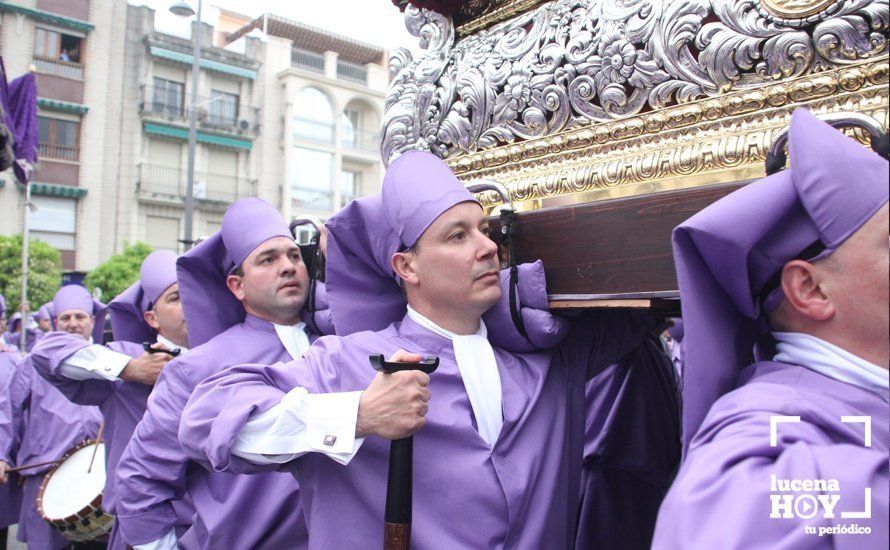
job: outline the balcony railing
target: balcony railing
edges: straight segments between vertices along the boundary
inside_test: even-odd
[[[380,142],[380,133],[374,129],[361,128],[355,129],[343,127],[341,133],[341,142],[344,149],[375,153],[379,150]]]
[[[75,147],[59,145],[55,145],[40,143],[38,153],[39,159],[58,160],[77,162],[79,159],[79,148]]]
[[[256,196],[256,181],[229,175],[195,171],[195,198],[200,201],[227,203],[246,197]],[[161,197],[177,200],[184,199],[186,193],[187,175],[185,170],[144,163],[140,163],[138,167],[138,178],[136,184],[137,193],[147,196]]]
[[[83,80],[83,64],[68,62],[57,59],[34,55],[33,59],[37,72],[75,80]]]
[[[217,130],[234,133],[255,135],[259,133],[260,109],[242,104],[229,103],[219,97],[199,96],[197,98],[197,111],[198,127],[202,129]],[[140,112],[144,115],[156,117],[187,124],[189,112],[187,107],[190,97],[186,94],[170,93],[169,88],[158,88],[151,86],[143,86]]]
[[[367,85],[367,68],[364,66],[338,60],[336,73],[338,78],[363,85]]]
[[[325,69],[325,59],[323,54],[318,53],[297,48],[293,48],[291,52],[291,65],[293,67],[319,73],[324,75]]]

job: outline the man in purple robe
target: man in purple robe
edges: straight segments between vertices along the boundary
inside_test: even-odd
[[[30,317],[23,321],[22,316],[20,312],[16,312],[9,319],[7,323],[7,331],[3,336],[3,340],[8,347],[15,346],[20,347],[22,330],[26,332],[26,350],[30,352],[37,341],[42,335],[38,330],[29,325]]]
[[[23,423],[24,428],[16,459],[17,466],[45,463],[57,460],[75,446],[97,435],[102,416],[96,407],[73,404],[55,388],[36,373],[31,355],[27,355],[18,364],[10,393],[12,417]],[[51,463],[18,472],[24,479],[22,503],[19,521],[18,539],[29,544],[29,548],[53,550],[65,548],[72,543],[39,516],[36,505],[39,489]],[[75,335],[85,341],[100,338],[106,309],[104,305],[94,300],[85,288],[75,285],[61,287],[54,297],[54,308],[58,313],[58,328]]]
[[[738,190],[692,217],[674,230],[674,248],[684,316],[684,463],[661,508],[655,534],[654,548],[887,548],[890,446],[888,387],[890,300],[888,229],[888,162],[801,109],[792,115],[788,146],[792,167]]]
[[[36,315],[39,330],[45,333],[55,330],[54,316],[51,302],[41,305]]]
[[[39,374],[58,389],[74,404],[98,406],[105,420],[106,484],[103,496],[103,509],[112,514],[116,513],[116,487],[114,482],[117,463],[146,409],[148,397],[162,369],[172,357],[161,350],[186,352],[187,338],[176,276],[176,255],[169,251],[156,251],[147,256],[141,265],[140,280],[118,296],[109,305],[114,341],[105,346],[88,342],[76,335],[65,332],[51,332],[37,344],[31,354],[32,361]],[[182,505],[179,511],[180,524],[189,526],[192,514],[188,505]],[[109,548],[121,549],[125,547],[115,526],[109,542]],[[143,342],[151,342],[157,351],[152,353],[143,350]]]
[[[5,548],[7,536],[7,528],[11,525],[17,523],[20,512],[22,493],[16,474],[7,473],[7,469],[14,460],[20,440],[21,432],[21,419],[13,416],[13,409],[11,399],[11,390],[16,371],[14,353],[0,351],[0,548]]]
[[[491,345],[482,315],[501,299],[497,253],[482,208],[442,161],[429,153],[409,152],[397,159],[387,171],[381,195],[358,199],[328,221],[327,289],[336,330],[351,335],[318,339],[301,360],[273,365],[238,365],[205,380],[192,395],[180,426],[180,443],[196,459],[210,464],[216,471],[251,471],[280,467],[292,470],[300,483],[311,548],[380,548],[390,441],[414,433],[414,500],[412,544],[415,548],[567,548],[573,545],[584,432],[584,382],[637,346],[652,323],[648,318],[628,313],[591,315],[575,320],[572,331],[555,350],[514,354]],[[430,355],[440,357],[439,369],[430,376],[417,371],[375,375],[368,358],[375,353],[411,362]],[[354,407],[333,408],[328,403],[354,394]],[[389,325],[374,332],[363,329],[379,325],[382,318]]]
[[[178,260],[178,277],[191,350],[187,355],[170,362],[157,382],[145,414],[118,465],[118,516],[124,541],[134,546],[158,540],[157,548],[213,548],[304,548],[307,535],[300,502],[299,484],[288,474],[270,473],[257,477],[210,472],[190,460],[178,443],[177,434],[182,413],[191,392],[199,382],[229,366],[245,362],[271,363],[300,357],[317,337],[300,319],[308,288],[308,275],[299,250],[281,214],[262,200],[251,198],[235,202],[225,213],[220,231],[190,250]],[[195,507],[194,525],[185,533],[175,531],[176,518],[170,504],[187,495]]]

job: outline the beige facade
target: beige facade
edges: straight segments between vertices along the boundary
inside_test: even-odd
[[[38,209],[31,217],[33,234],[61,249],[65,270],[88,271],[114,252],[114,199],[118,184],[118,163],[121,129],[120,108],[124,54],[123,49],[108,46],[124,42],[127,5],[121,0],[17,0],[4,2],[0,9],[0,49],[10,81],[32,69],[36,74],[39,102],[40,147],[38,164],[33,180],[33,202]],[[0,189],[0,234],[20,233],[22,218],[22,193],[10,171],[1,175],[3,185]]]
[[[386,52],[382,49],[266,13],[238,29],[225,29],[223,34],[240,41],[239,36],[261,36],[266,44],[262,72],[265,109],[260,143],[262,179],[277,182],[279,195],[276,202],[288,217],[314,216],[324,220],[353,198],[378,191],[383,173],[379,150],[379,131],[385,95],[389,81]]]
[[[183,222],[187,175],[189,105],[193,86],[191,40],[157,31],[154,25],[154,10],[143,6],[128,6],[125,86],[121,109],[124,129],[120,160],[122,184],[118,202],[117,247],[125,241],[143,240],[156,249],[183,251]],[[267,189],[260,180],[256,155],[258,138],[262,133],[263,88],[260,76],[264,46],[257,38],[246,38],[241,48],[227,49],[213,46],[213,27],[205,23],[202,27],[201,71],[197,84],[198,134],[195,163],[195,207],[193,211],[193,238],[211,234],[218,229],[225,209],[232,201],[248,196],[258,196],[277,204],[277,185]]]
[[[199,95],[193,238],[216,232],[226,207],[239,197],[258,196],[278,207],[287,218],[310,215],[325,219],[354,197],[378,191],[383,172],[379,151],[379,128],[388,81],[385,50],[272,15],[253,18],[221,10],[210,10],[201,29],[202,47],[200,78],[192,83],[192,40],[157,30],[153,9],[126,4],[125,0],[22,0],[0,3],[0,47],[10,79],[22,74],[33,64],[37,73],[41,131],[40,159],[34,180],[34,235],[62,249],[65,270],[86,272],[122,249],[126,242],[144,241],[155,247],[183,251],[183,221],[187,171],[188,104],[193,86]],[[0,235],[20,232],[22,195],[10,172],[0,176]]]

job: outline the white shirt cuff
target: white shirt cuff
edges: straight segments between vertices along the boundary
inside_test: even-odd
[[[74,353],[63,362],[60,368],[61,374],[67,378],[75,380],[84,380],[95,379],[112,381],[118,378],[121,372],[132,358],[127,355],[113,351],[101,345],[93,344]]]
[[[178,539],[177,540],[175,529],[171,529],[165,536],[155,541],[143,544],[133,546],[134,550],[176,550]]]
[[[310,394],[303,388],[295,388],[283,397],[280,403],[266,411],[252,415],[239,433],[232,450],[235,455],[258,464],[286,463],[309,452],[321,452],[342,465],[348,464],[358,451],[365,438],[355,438],[355,432],[359,402],[362,392],[353,392],[322,394]]]

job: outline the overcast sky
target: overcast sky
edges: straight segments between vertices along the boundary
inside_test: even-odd
[[[254,17],[266,12],[272,13],[392,50],[400,46],[416,49],[418,40],[407,33],[404,26],[403,16],[390,0],[204,0],[202,19],[209,24],[214,24],[218,13],[216,7],[245,14]],[[129,0],[130,4],[151,6],[156,12],[156,28],[160,31],[188,35],[188,24],[186,19],[171,14],[168,10],[173,0]],[[193,7],[197,9],[197,0],[188,0]]]

